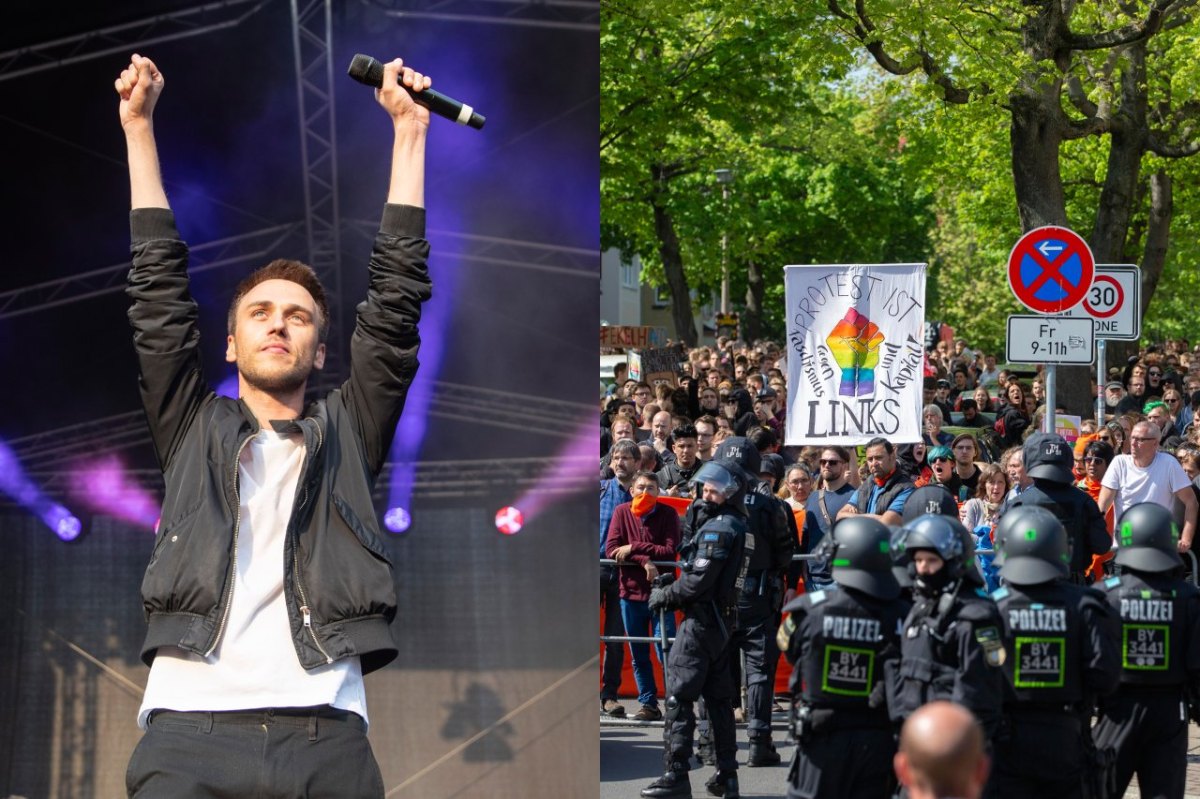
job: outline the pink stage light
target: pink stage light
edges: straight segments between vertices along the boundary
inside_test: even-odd
[[[94,513],[103,513],[129,522],[153,531],[160,515],[160,507],[158,501],[129,475],[121,459],[114,454],[74,465],[70,473],[71,494],[74,500]]]

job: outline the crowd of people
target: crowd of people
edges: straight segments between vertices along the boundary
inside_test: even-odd
[[[1116,796],[1137,772],[1141,784],[1165,785],[1163,795],[1182,795],[1186,727],[1178,718],[1185,688],[1200,687],[1200,608],[1177,575],[1192,544],[1200,498],[1200,360],[1182,340],[1149,347],[1095,383],[1105,405],[1104,419],[1084,418],[1075,442],[1042,430],[1047,409],[1043,375],[1006,369],[962,339],[939,340],[926,350],[921,442],[869,441],[864,448],[784,445],[788,404],[786,353],[772,341],[750,345],[719,338],[717,346],[681,351],[679,376],[653,383],[629,379],[620,363],[602,393],[600,548],[606,637],[652,637],[661,663],[679,611],[683,619],[664,665],[664,692],[656,687],[649,643],[629,643],[642,721],[665,720],[665,774],[643,791],[644,796],[691,796],[687,777],[697,725],[700,760],[718,766],[707,786],[712,795],[738,796],[732,731],[737,681],[744,678],[750,767],[780,763],[770,732],[775,666],[781,650],[793,664],[791,714],[799,741],[788,796],[882,796],[904,770],[891,768],[898,725],[932,700],[952,700],[974,713],[992,759],[990,795]],[[610,640],[605,648],[600,710],[617,718],[627,713],[618,696],[625,644]],[[1156,734],[1158,760],[1148,768],[1128,736],[1164,713],[1163,695],[1174,699],[1176,724]],[[1165,601],[1154,626],[1144,623],[1129,595]],[[848,745],[873,754],[850,767],[837,756]],[[1148,568],[1136,558],[1139,547],[1157,547],[1162,558]],[[1137,722],[1108,713],[1111,706],[1137,710]],[[843,618],[846,630],[876,630],[865,638],[836,634]],[[693,706],[702,698],[709,719],[697,721]],[[737,648],[746,653],[745,676],[737,674]]]

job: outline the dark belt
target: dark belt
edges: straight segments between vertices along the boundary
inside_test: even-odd
[[[299,725],[310,724],[318,719],[351,725],[365,731],[367,722],[356,713],[326,705],[307,707],[264,708],[233,711],[179,711],[163,709],[154,709],[147,718],[147,725],[152,726],[157,723],[176,721],[184,721],[198,724],[204,732],[209,732],[214,724],[230,724],[244,726],[278,723]]]

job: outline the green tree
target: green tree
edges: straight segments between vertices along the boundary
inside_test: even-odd
[[[946,104],[970,109],[971,120],[1007,125],[1013,196],[1023,230],[1054,223],[1088,232],[1098,263],[1138,262],[1143,272],[1143,311],[1151,301],[1164,270],[1175,203],[1172,161],[1200,153],[1200,141],[1190,132],[1200,106],[1193,89],[1197,75],[1197,24],[1191,15],[1196,0],[1157,0],[1100,5],[1054,0],[996,0],[974,3],[895,0],[826,0],[835,40],[857,43],[885,70],[896,75],[923,74],[925,87]],[[1081,369],[1061,381],[1062,399],[1078,410],[1088,404],[1087,382]],[[1073,166],[1092,165],[1103,151],[1104,157],[1086,181],[1063,180]]]

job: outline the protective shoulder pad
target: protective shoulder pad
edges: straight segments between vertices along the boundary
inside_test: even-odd
[[[999,611],[989,599],[972,599],[964,602],[958,617],[973,624],[986,623],[996,623],[1000,621]]]
[[[1080,608],[1082,609],[1090,607],[1105,612],[1109,612],[1109,606],[1105,594],[1098,589],[1090,587],[1083,587],[1080,593]]]

